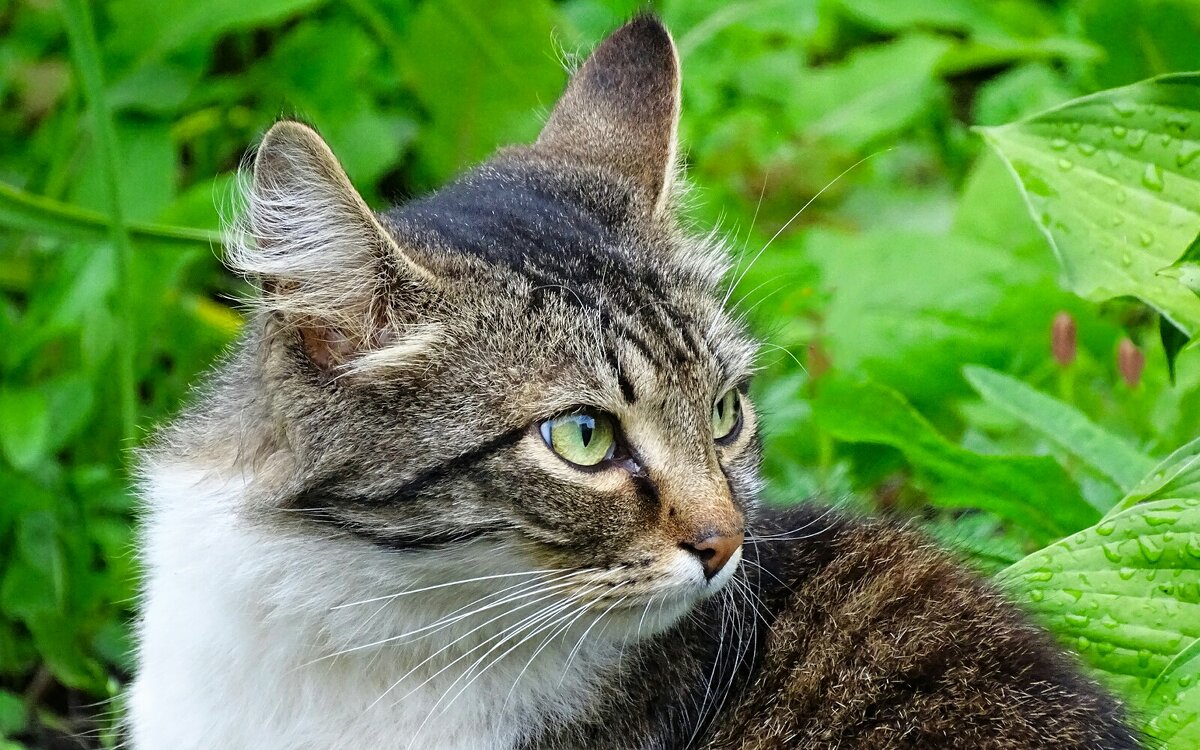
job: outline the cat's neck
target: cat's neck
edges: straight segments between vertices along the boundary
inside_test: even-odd
[[[582,613],[553,595],[567,573],[555,572],[526,576],[496,553],[475,569],[461,560],[453,567],[460,579],[481,578],[463,585],[414,566],[380,565],[392,557],[283,525],[266,528],[245,514],[244,481],[209,471],[163,466],[151,469],[145,491],[151,508],[145,550],[150,610],[140,638],[144,669],[133,689],[133,710],[142,716],[137,747],[167,746],[153,734],[160,720],[164,737],[179,738],[179,722],[195,723],[184,732],[199,747],[380,747],[380,738],[394,738],[394,748],[509,748],[538,733],[543,726],[583,719],[619,658],[628,633],[610,633],[594,613]],[[479,553],[466,547],[448,554],[463,556]]]

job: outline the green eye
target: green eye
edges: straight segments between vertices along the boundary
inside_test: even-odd
[[[739,392],[735,389],[730,389],[719,399],[714,404],[712,414],[712,430],[714,439],[719,440],[729,437],[734,431],[740,422],[741,413]]]
[[[542,423],[540,429],[543,439],[549,447],[568,462],[585,467],[593,466],[613,457],[616,447],[615,431],[613,421],[609,415],[595,411],[583,411],[556,417]]]

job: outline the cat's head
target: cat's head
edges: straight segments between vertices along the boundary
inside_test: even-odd
[[[387,565],[444,568],[446,580],[513,570],[586,571],[570,590],[586,600],[638,612],[655,600],[677,613],[724,585],[739,564],[744,531],[755,502],[759,456],[756,416],[746,393],[756,348],[737,320],[725,313],[724,257],[715,242],[687,237],[673,215],[679,87],[678,59],[670,36],[657,20],[642,16],[612,34],[577,71],[534,145],[508,148],[438,192],[378,215],[369,210],[318,133],[299,122],[280,122],[265,136],[255,161],[243,242],[232,252],[232,265],[259,283],[263,294],[246,343],[262,442],[254,451],[276,470],[263,472],[260,512],[344,544],[368,549]],[[457,551],[472,549],[470,566]]]

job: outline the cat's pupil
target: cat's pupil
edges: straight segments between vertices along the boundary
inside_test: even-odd
[[[581,439],[583,446],[589,446],[594,432],[594,427],[595,423],[593,418],[585,416],[579,419]]]

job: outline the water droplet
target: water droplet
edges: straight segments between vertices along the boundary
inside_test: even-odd
[[[1063,150],[1067,148],[1069,144],[1068,140],[1062,137],[1058,137],[1051,140],[1050,145],[1053,150]]]
[[[1135,569],[1128,567],[1121,567],[1118,572],[1119,577],[1123,580],[1129,580],[1133,578],[1136,573]]]
[[[1189,687],[1193,679],[1193,675],[1184,675],[1179,678],[1179,683],[1180,687],[1185,688]]]
[[[1150,536],[1138,536],[1137,541],[1139,549],[1144,559],[1148,562],[1153,564],[1157,562],[1161,559],[1163,552],[1162,546]]]
[[[1200,142],[1188,140],[1182,143],[1178,154],[1175,161],[1178,167],[1183,167],[1189,164],[1197,158],[1200,154]]]
[[[1152,581],[1156,578],[1157,570],[1153,569],[1149,569],[1147,572],[1145,577],[1147,581]]]
[[[1166,119],[1167,126],[1181,133],[1186,131],[1191,126],[1191,119],[1180,113],[1170,113]]]
[[[1118,166],[1121,162],[1121,157],[1117,152],[1111,151],[1105,151],[1104,154],[1108,164],[1112,167]]]
[[[1083,127],[1083,123],[1078,121],[1068,122],[1068,129],[1073,133],[1079,133]]]
[[[1163,174],[1162,170],[1157,164],[1149,163],[1146,166],[1142,176],[1142,183],[1146,188],[1156,191],[1160,191],[1164,188]]]
[[[1074,589],[1064,589],[1064,593],[1071,597],[1074,601],[1078,602],[1082,598],[1083,594],[1082,590]]]
[[[1133,261],[1132,255],[1127,251],[1122,254],[1122,264],[1127,267],[1131,266]]]
[[[1114,195],[1115,201],[1120,204],[1126,203],[1127,198],[1127,194],[1124,189],[1118,189]]]
[[[1077,144],[1076,144],[1078,151],[1085,156],[1091,156],[1095,154],[1098,149],[1096,145],[1090,143],[1082,142]]]
[[[1073,168],[1074,164],[1070,159],[1064,158],[1060,158],[1057,162],[1059,168],[1064,171],[1067,171]]]
[[[1026,581],[1033,582],[1043,582],[1050,581],[1053,576],[1053,572],[1047,569],[1039,569],[1026,574],[1025,577]]]
[[[1086,616],[1074,613],[1070,613],[1065,615],[1064,619],[1069,626],[1076,628],[1086,628],[1090,623],[1090,619]]]
[[[1174,524],[1177,520],[1178,516],[1172,513],[1159,511],[1150,511],[1145,513],[1143,517],[1151,527],[1159,527]]]
[[[1189,536],[1189,539],[1185,547],[1186,552],[1191,556],[1200,559],[1200,535],[1194,533]]]
[[[1147,131],[1141,130],[1135,130],[1130,133],[1128,140],[1129,147],[1133,150],[1139,150],[1144,144],[1148,135]]]
[[[1110,521],[1105,521],[1098,525],[1095,530],[1098,535],[1103,536],[1109,536],[1115,531],[1115,524]]]
[[[1139,649],[1137,656],[1137,662],[1140,667],[1146,667],[1149,665],[1151,657],[1151,652],[1147,649]]]
[[[1154,238],[1151,232],[1143,231],[1138,234],[1139,243],[1144,247],[1149,247],[1153,244]]]
[[[1122,557],[1117,544],[1103,544],[1101,547],[1103,553],[1110,562],[1117,563],[1121,561]]]
[[[1096,644],[1096,650],[1099,656],[1106,656],[1115,651],[1115,644],[1102,641]]]
[[[1120,138],[1124,138],[1129,130],[1125,126],[1117,125],[1112,127],[1112,132],[1115,137]]]
[[[1029,597],[1031,601],[1036,602],[1040,602],[1044,600],[1045,594],[1043,590],[1039,589],[1034,589],[1029,592]]]
[[[1115,629],[1120,626],[1119,622],[1109,614],[1105,614],[1100,620],[1100,623],[1107,628],[1111,629]]]
[[[1121,100],[1114,100],[1112,103],[1113,108],[1120,117],[1129,117],[1136,113],[1138,106],[1134,103]]]

